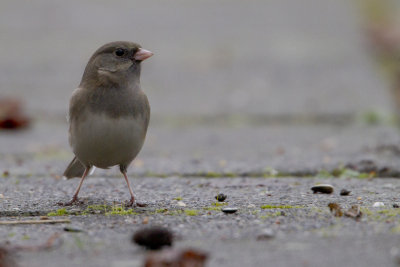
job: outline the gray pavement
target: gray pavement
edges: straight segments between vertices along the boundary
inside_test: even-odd
[[[0,96],[16,96],[25,100],[27,113],[33,118],[32,128],[21,131],[0,132],[0,220],[35,219],[60,209],[56,202],[69,200],[79,179],[63,180],[60,175],[73,156],[68,145],[66,115],[69,96],[78,84],[88,58],[99,45],[112,40],[132,40],[155,52],[155,56],[144,63],[142,83],[152,105],[152,118],[144,148],[128,171],[138,199],[149,204],[144,208],[136,208],[127,215],[109,213],[128,198],[128,191],[117,170],[97,170],[84,184],[81,194],[84,204],[72,206],[62,218],[70,218],[70,226],[85,231],[80,233],[63,232],[64,224],[0,226],[0,241],[22,246],[42,244],[54,233],[61,234],[52,250],[16,253],[16,262],[21,266],[84,266],[141,266],[147,252],[130,243],[132,233],[144,225],[164,225],[177,235],[176,248],[191,247],[205,250],[209,255],[209,266],[394,266],[400,259],[399,227],[400,211],[391,206],[398,202],[400,167],[400,137],[391,117],[393,111],[390,92],[381,78],[367,49],[356,8],[347,1],[324,0],[278,1],[111,1],[39,1],[31,2],[1,1],[0,9]],[[335,201],[345,209],[358,204],[364,213],[360,221],[345,217],[337,218],[330,213],[327,204]],[[228,194],[228,205],[240,208],[236,214],[225,215],[214,205],[214,196],[220,192]],[[318,183],[330,183],[336,188],[333,195],[313,195],[309,187]],[[257,241],[257,237],[266,229],[274,234],[270,240]],[[338,196],[341,188],[352,190],[350,197]],[[262,209],[262,205],[291,206],[287,208]],[[384,202],[384,207],[372,207],[375,202]],[[179,206],[176,198],[181,198],[186,206]]]
[[[71,224],[1,226],[0,237],[14,244],[34,245],[42,243],[54,233],[60,233],[62,244],[49,251],[16,254],[23,266],[45,266],[57,261],[59,266],[141,266],[147,252],[130,243],[133,232],[147,225],[161,225],[169,228],[177,235],[176,247],[192,247],[209,252],[209,266],[338,266],[391,266],[395,263],[400,244],[398,237],[400,210],[391,207],[399,201],[398,193],[399,187],[397,179],[381,179],[367,180],[363,179],[277,178],[143,178],[131,179],[139,201],[148,203],[148,207],[135,209],[132,215],[109,215],[105,213],[113,207],[119,207],[123,201],[128,199],[129,195],[123,179],[99,178],[87,179],[80,196],[84,204],[66,209],[69,214],[63,216],[71,219]],[[60,208],[55,203],[60,200],[67,201],[77,182],[44,178],[9,178],[2,182],[4,191],[1,209],[4,220],[11,220],[19,214],[44,215]],[[331,202],[339,203],[346,210],[352,205],[359,205],[364,213],[360,221],[345,217],[337,218],[331,215],[327,206]],[[239,208],[236,214],[224,214],[215,205],[214,195],[221,192],[227,194],[227,206]],[[312,194],[310,187],[320,182],[333,184],[335,191],[332,195]],[[267,240],[256,240],[267,228],[274,236]],[[80,233],[63,232],[65,226],[85,231]],[[350,196],[340,196],[339,191],[343,188],[353,191]],[[385,206],[378,208],[372,207],[375,202],[383,202]],[[179,206],[177,198],[187,206]],[[262,208],[265,204],[273,207]],[[26,215],[23,220],[32,218]]]

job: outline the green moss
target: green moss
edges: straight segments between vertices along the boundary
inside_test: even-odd
[[[111,211],[105,213],[106,216],[115,215],[136,215],[139,213],[135,213],[134,214],[133,209],[125,209],[122,205],[120,206],[113,206],[111,210]]]
[[[391,219],[389,218],[400,217],[400,210],[398,209],[382,209],[376,210],[374,211],[367,208],[360,208],[361,212],[367,216],[368,216],[369,219],[375,221],[383,221]]]
[[[8,234],[8,238],[9,236],[10,238],[15,236],[17,234],[13,232],[12,232]]]
[[[172,200],[174,200],[181,201],[182,199],[182,197],[177,197]]]
[[[64,208],[60,209],[59,209],[55,211],[51,212],[48,213],[47,216],[64,216],[69,214],[67,210]]]
[[[360,207],[360,211],[364,214],[368,216],[373,215],[373,213],[370,209],[362,207],[361,209]]]
[[[86,209],[88,210],[92,210],[105,211],[111,207],[107,205],[88,205]]]
[[[209,211],[220,211],[221,209],[221,207],[205,207],[202,209]]]
[[[105,214],[107,212],[112,210],[112,206],[106,205],[88,205],[85,210],[78,214],[76,215],[83,215],[96,214],[100,213]]]
[[[398,209],[384,209],[382,210],[378,210],[377,212],[378,214],[382,214],[388,217],[390,217],[399,216],[400,214],[400,210]]]
[[[184,210],[185,214],[189,216],[197,216],[199,213],[199,211],[197,210]]]
[[[259,217],[262,219],[265,219],[277,217],[282,215],[281,211],[276,211],[278,212],[269,213],[265,215]]]
[[[155,210],[155,213],[164,213],[168,212],[168,209],[164,208],[159,209]]]
[[[299,208],[303,208],[302,206],[298,206],[284,205],[264,205],[260,207],[262,208],[260,209],[288,209]]]
[[[215,172],[206,172],[204,176],[208,178],[212,178],[221,177],[223,176],[219,173]]]
[[[22,238],[22,240],[29,240],[30,238],[31,237],[27,235],[23,235]]]
[[[333,176],[331,173],[326,170],[321,170],[317,173],[316,177],[321,178],[329,178]]]
[[[195,176],[201,177],[212,178],[229,177],[236,177],[240,175],[232,172],[214,172],[210,171],[208,172],[201,172],[196,174]]]
[[[358,172],[358,171],[343,167],[344,166],[339,166],[338,168],[334,169],[330,172],[326,170],[321,170],[317,173],[316,177],[321,178],[330,178],[334,177],[345,178],[371,178],[375,176],[375,173],[368,173]]]
[[[215,202],[211,205],[218,207],[223,206],[225,206],[229,203],[223,202]]]
[[[174,211],[170,211],[166,214],[170,215],[175,216],[183,214],[183,210],[172,210]]]
[[[270,178],[274,177],[278,177],[279,176],[279,172],[273,168],[271,167],[267,167],[263,169],[263,177],[272,177]]]
[[[146,172],[144,176],[146,177],[150,177],[165,178],[169,176],[166,174],[161,173],[157,173],[149,171],[147,172]]]

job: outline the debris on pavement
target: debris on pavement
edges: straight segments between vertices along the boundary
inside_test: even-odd
[[[207,254],[201,251],[192,249],[181,250],[175,249],[166,249],[156,252],[152,252],[147,255],[144,266],[147,267],[165,267],[169,266],[190,267],[204,267],[207,259]]]
[[[340,192],[341,197],[342,196],[346,196],[350,195],[351,191],[346,189],[342,189]]]
[[[393,208],[399,208],[400,207],[399,204],[395,203],[391,206],[393,206]]]
[[[371,206],[374,207],[381,207],[385,206],[383,202],[376,202]]]
[[[335,188],[331,185],[327,184],[318,184],[320,185],[316,185],[312,187],[311,186],[311,191],[312,190],[314,194],[317,193],[329,194],[333,193],[334,189]]]
[[[8,249],[3,245],[4,246],[0,246],[0,266],[3,267],[13,267],[17,266],[17,265],[14,259],[13,255],[9,249]]]
[[[341,217],[343,216],[343,212],[339,204],[335,203],[329,203],[328,206],[329,207],[332,214],[336,217]]]
[[[178,201],[177,204],[179,207],[186,207],[186,204],[182,201]]]
[[[230,214],[234,213],[238,211],[238,209],[233,207],[226,207],[221,209],[222,211],[222,212]]]
[[[22,104],[18,99],[8,98],[0,99],[0,129],[17,129],[29,127],[30,119],[23,113]]]
[[[226,200],[227,197],[228,196],[222,193],[219,193],[216,197],[215,195],[215,199],[220,202],[222,202]]]
[[[349,210],[345,211],[344,215],[347,217],[350,217],[356,219],[357,221],[361,218],[362,214],[362,213],[359,206],[357,205],[353,205]]]
[[[35,252],[46,250],[54,249],[56,246],[60,246],[62,243],[62,241],[60,237],[61,233],[54,233],[47,239],[45,243],[37,245],[24,245],[10,246],[8,249],[9,251],[14,252],[24,251]],[[0,266],[2,266],[1,263]],[[16,265],[11,265],[14,266]]]
[[[45,220],[43,219],[39,220],[16,220],[0,221],[0,225],[6,225],[25,224],[46,224],[51,223],[49,224],[60,223],[68,223],[72,222],[68,219],[51,219],[53,220],[47,219]]]
[[[275,234],[273,230],[269,228],[265,228],[267,229],[263,229],[259,235],[258,234],[257,239],[258,241],[267,240],[271,239],[275,237]]]
[[[165,246],[172,246],[173,240],[173,235],[170,230],[166,228],[158,226],[154,226],[152,227],[144,228],[137,231],[135,233],[133,236],[132,241],[137,244],[151,250],[156,250],[160,249]]]
[[[79,232],[83,232],[83,231],[82,229],[66,226],[68,227],[64,227],[63,230],[67,232],[72,232],[76,233]]]

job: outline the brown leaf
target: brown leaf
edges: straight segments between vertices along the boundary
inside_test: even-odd
[[[328,206],[329,207],[332,214],[336,217],[341,217],[343,216],[343,212],[339,204],[335,203],[329,203]]]
[[[361,210],[360,212],[360,207],[357,205],[353,205],[350,209],[345,212],[344,214],[346,217],[350,217],[356,219],[357,221],[361,218],[362,214]]]
[[[23,114],[22,109],[22,105],[20,101],[16,99],[6,98],[2,99],[0,99],[0,129],[15,129],[24,128],[28,126],[30,122],[30,120],[27,116]]]
[[[204,267],[207,259],[207,254],[201,251],[196,250],[192,249],[183,249],[185,250],[177,249],[166,249],[156,252],[152,252],[148,254],[145,260],[145,267],[200,267]]]

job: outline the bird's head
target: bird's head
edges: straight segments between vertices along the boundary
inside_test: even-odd
[[[86,86],[82,83],[90,83],[95,86],[111,84],[114,85],[128,85],[131,83],[140,83],[140,63],[153,55],[153,53],[144,49],[138,44],[131,42],[119,41],[106,44],[99,48],[91,57],[85,69],[81,84],[81,86]]]

